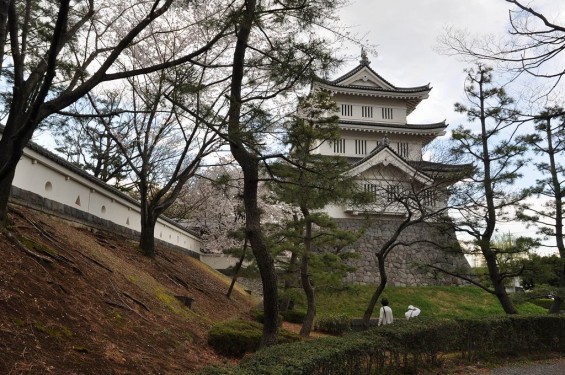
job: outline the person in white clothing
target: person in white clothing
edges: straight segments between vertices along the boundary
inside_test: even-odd
[[[408,320],[415,317],[419,315],[421,311],[420,309],[412,305],[410,305],[408,306],[408,310],[405,314],[407,320]]]
[[[381,306],[380,311],[378,325],[379,326],[393,323],[393,316],[392,309],[388,306],[389,302],[385,297],[381,300],[382,308]]]

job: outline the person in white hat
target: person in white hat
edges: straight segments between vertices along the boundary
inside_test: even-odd
[[[408,320],[415,317],[419,315],[421,311],[420,309],[412,305],[410,305],[408,306],[408,310],[405,314],[407,320]]]

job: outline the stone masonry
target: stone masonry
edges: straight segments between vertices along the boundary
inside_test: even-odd
[[[467,284],[462,280],[434,270],[425,265],[434,265],[450,271],[468,271],[470,267],[463,254],[459,249],[454,232],[438,225],[427,223],[421,223],[405,229],[399,239],[400,242],[407,243],[424,240],[430,241],[442,245],[438,246],[432,243],[415,243],[410,246],[398,246],[390,252],[386,259],[386,270],[388,278],[388,285],[397,286],[461,285]],[[354,267],[355,271],[346,275],[346,282],[354,284],[377,284],[380,280],[375,252],[390,238],[397,227],[400,219],[392,217],[388,218],[371,218],[370,224],[361,238],[346,249],[357,253],[359,257],[351,259],[350,265]],[[335,219],[341,229],[358,230],[368,223],[363,219]]]

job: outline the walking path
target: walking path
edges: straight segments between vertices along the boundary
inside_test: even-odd
[[[534,364],[528,364],[513,366],[508,366],[492,369],[490,372],[491,375],[561,375],[565,374],[565,358],[559,358],[559,359],[542,362]]]

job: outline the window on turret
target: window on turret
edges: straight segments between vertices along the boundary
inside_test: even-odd
[[[349,117],[353,116],[353,105],[347,104],[341,104],[341,115],[344,116],[349,116]]]
[[[409,153],[409,150],[408,143],[404,142],[398,142],[397,145],[397,152],[400,156],[404,157],[408,157]]]
[[[401,187],[398,185],[390,185],[386,186],[386,194],[387,200],[388,202],[392,202],[396,201],[400,199]]]
[[[369,106],[362,106],[362,117],[365,118],[373,118],[373,107]]]
[[[425,206],[429,206],[433,207],[436,206],[437,196],[435,191],[431,190],[428,190],[423,193],[423,202]]]
[[[373,200],[376,200],[377,198],[378,193],[379,189],[379,185],[367,183],[366,182],[363,186],[363,190],[368,193],[371,193],[373,197],[372,196]]]
[[[391,108],[382,108],[382,118],[385,119],[393,119],[393,109]]]
[[[340,139],[338,140],[333,142],[333,145],[334,153],[345,153],[345,139]]]
[[[365,155],[367,152],[367,140],[355,140],[355,154],[360,155]]]

